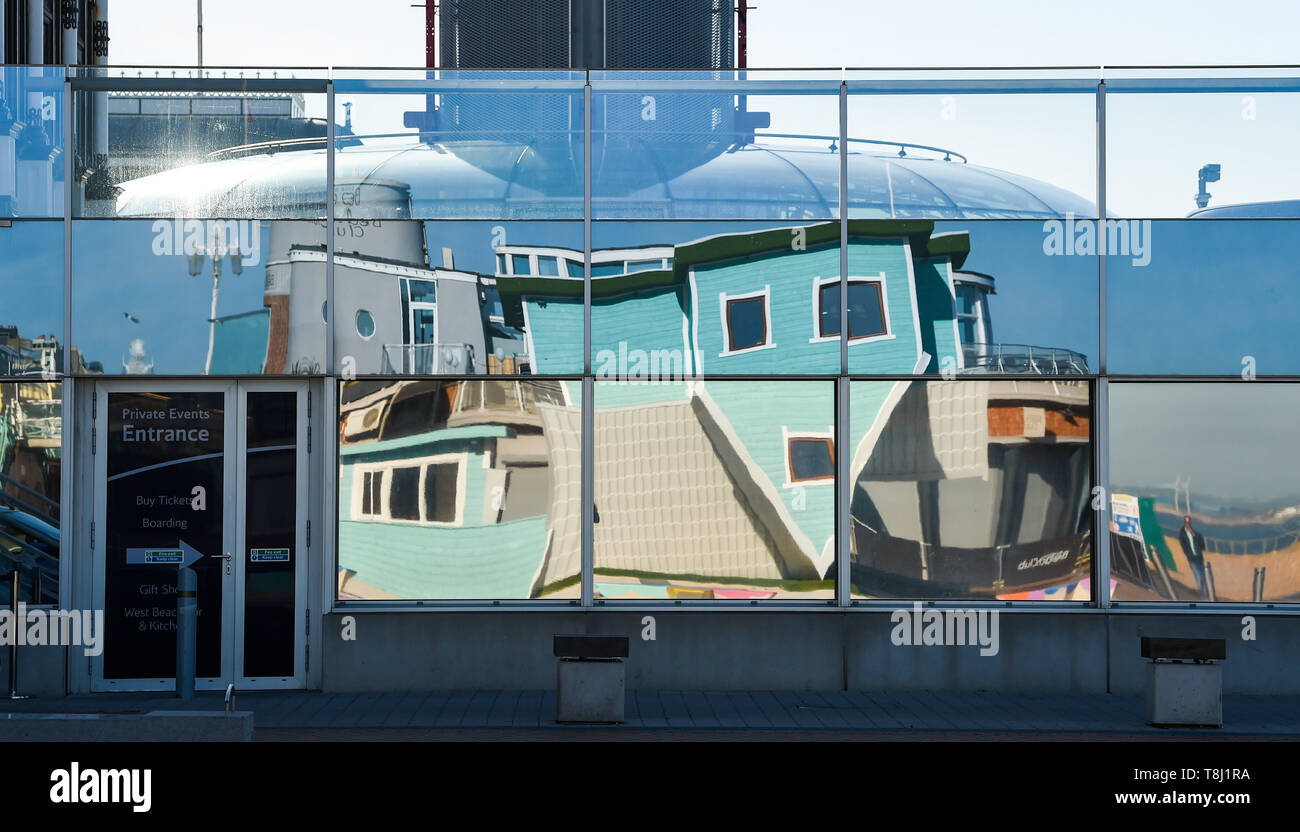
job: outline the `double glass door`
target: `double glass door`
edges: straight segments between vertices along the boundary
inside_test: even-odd
[[[96,608],[104,610],[104,650],[92,663],[93,687],[103,690],[154,690],[175,688],[177,572],[184,565],[197,574],[196,688],[302,688],[306,677],[306,585],[308,538],[307,516],[310,392],[305,382],[152,382],[106,382],[95,386],[92,455],[95,471],[95,515],[92,530]]]

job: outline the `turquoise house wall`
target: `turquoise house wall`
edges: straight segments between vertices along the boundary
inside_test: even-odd
[[[798,526],[810,539],[818,554],[834,534],[834,488],[832,484],[801,484],[784,488],[788,478],[784,429],[792,434],[805,433],[833,434],[835,415],[835,383],[831,381],[789,381],[773,380],[769,382],[705,382],[707,392],[731,425],[750,456],[766,475]]]
[[[399,597],[409,599],[500,599],[527,598],[532,581],[544,555],[547,534],[545,514],[500,524],[481,522],[488,495],[484,454],[487,440],[476,439],[451,443],[436,443],[418,451],[400,450],[370,454],[360,453],[343,457],[340,473],[339,565],[356,573],[356,580]],[[468,452],[462,527],[434,526],[354,519],[351,514],[355,464],[397,460],[418,455]]]
[[[595,300],[592,307],[592,370],[598,379],[618,375],[646,378],[653,372],[658,377],[680,377],[688,371],[687,341],[683,336],[684,305],[682,301],[683,288],[667,288],[627,294]]]
[[[770,253],[743,259],[696,266],[692,273],[693,295],[698,307],[693,314],[691,333],[699,365],[697,372],[739,374],[788,373],[837,373],[840,366],[838,342],[810,342],[815,334],[813,299],[814,284],[817,279],[839,277],[839,246],[824,246],[816,249]],[[772,322],[767,342],[776,346],[732,355],[721,355],[727,348],[722,322],[723,302],[719,295],[735,296],[762,290],[770,286],[769,310]]]
[[[918,259],[915,264],[916,288],[922,336],[922,348],[932,357],[926,372],[937,373],[944,369],[957,370],[960,365],[955,325],[955,304],[948,258]]]
[[[849,346],[849,369],[851,373],[909,374],[915,371],[919,355],[917,344],[917,325],[914,317],[913,290],[909,276],[912,270],[911,249],[904,238],[850,239],[848,258],[849,277],[873,278],[883,273],[885,277],[890,334],[895,337],[881,340],[851,342]],[[830,345],[838,351],[838,341]]]
[[[537,375],[581,374],[583,370],[584,332],[584,314],[582,297],[575,299],[551,297],[539,300],[533,297],[524,297],[522,301],[527,322],[527,333],[532,345],[533,371]]]

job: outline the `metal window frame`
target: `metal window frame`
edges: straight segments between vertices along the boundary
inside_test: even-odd
[[[75,92],[108,90],[150,92],[232,91],[325,93],[327,105],[326,228],[335,224],[335,93],[424,93],[579,92],[583,94],[584,202],[584,350],[582,383],[582,607],[629,611],[748,609],[765,611],[826,609],[825,602],[640,601],[597,603],[593,597],[594,381],[591,364],[592,156],[591,110],[593,93],[648,92],[716,94],[823,95],[839,92],[839,196],[841,301],[848,297],[848,95],[977,94],[1093,94],[1096,99],[1097,218],[1106,218],[1106,95],[1117,94],[1201,94],[1251,92],[1300,92],[1300,72],[1293,66],[1240,65],[1213,67],[892,67],[839,69],[839,82],[818,78],[790,79],[751,70],[676,80],[637,78],[633,71],[533,72],[525,78],[477,78],[465,71],[379,70],[375,72],[411,72],[412,78],[348,78],[364,68],[299,69],[322,77],[212,77],[221,68],[183,69],[197,75],[176,77],[176,68],[140,67],[136,77],[104,74],[105,66],[71,67],[64,80],[64,222],[63,343],[72,344],[73,102]],[[1094,516],[1094,596],[1089,602],[919,601],[926,607],[994,608],[1009,612],[1133,612],[1167,614],[1296,614],[1300,604],[1269,602],[1116,602],[1110,597],[1109,494],[1103,489]],[[1090,381],[1093,427],[1093,484],[1106,490],[1109,483],[1109,382],[1226,382],[1233,376],[1109,375],[1107,363],[1107,258],[1098,254],[1098,366],[1095,373],[1067,378]],[[529,599],[462,602],[421,600],[384,602],[340,601],[333,590],[334,572],[326,568],[322,588],[324,610],[399,612],[438,609],[571,609],[573,599]],[[869,610],[896,607],[919,599],[852,600],[849,593],[849,455],[841,451],[836,458],[837,590],[833,607]],[[835,445],[849,447],[849,385],[853,379],[929,381],[928,375],[851,376],[848,370],[848,339],[841,338],[841,366],[836,374],[707,376],[712,380],[822,380],[836,383]],[[326,324],[325,419],[337,420],[340,377],[334,355],[334,235],[327,232],[326,291],[330,314]],[[327,441],[324,461],[337,475],[325,478],[324,503],[334,507],[333,522],[325,522],[323,551],[332,552],[337,568],[338,447]],[[75,487],[75,431],[64,431],[61,502],[71,501]],[[73,528],[62,536],[60,603],[71,601]],[[63,417],[66,425],[77,422],[70,349],[63,356]],[[896,77],[909,74],[981,72],[995,77]],[[1053,380],[1054,376],[1007,374],[997,379]],[[1265,382],[1300,382],[1300,376],[1270,376]],[[848,331],[847,303],[841,303],[841,334]],[[500,380],[539,378],[514,374],[493,377]],[[1208,73],[1215,69],[1247,73],[1238,76]],[[1060,77],[1016,77],[1020,72]],[[185,380],[178,376],[160,379],[162,384]],[[67,526],[76,515],[65,512]]]

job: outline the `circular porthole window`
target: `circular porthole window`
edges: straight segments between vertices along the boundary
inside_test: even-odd
[[[375,331],[375,324],[372,314],[366,310],[362,309],[357,311],[356,316],[356,325],[357,333],[364,339],[368,339],[374,335]]]

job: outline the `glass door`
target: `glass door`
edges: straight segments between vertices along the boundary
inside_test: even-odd
[[[238,386],[239,408],[238,481],[240,485],[236,551],[241,553],[235,565],[236,603],[234,632],[237,688],[301,687],[305,681],[306,618],[305,613],[307,530],[307,453],[309,440],[308,391],[301,383],[241,382]]]
[[[95,475],[95,510],[91,534],[96,608],[104,610],[104,651],[92,663],[92,686],[101,690],[174,690],[177,567],[189,566],[197,575],[196,688],[217,689],[233,682],[237,688],[300,687],[305,681],[306,492],[308,439],[307,388],[303,382],[154,382],[106,382],[96,385],[91,446]]]

